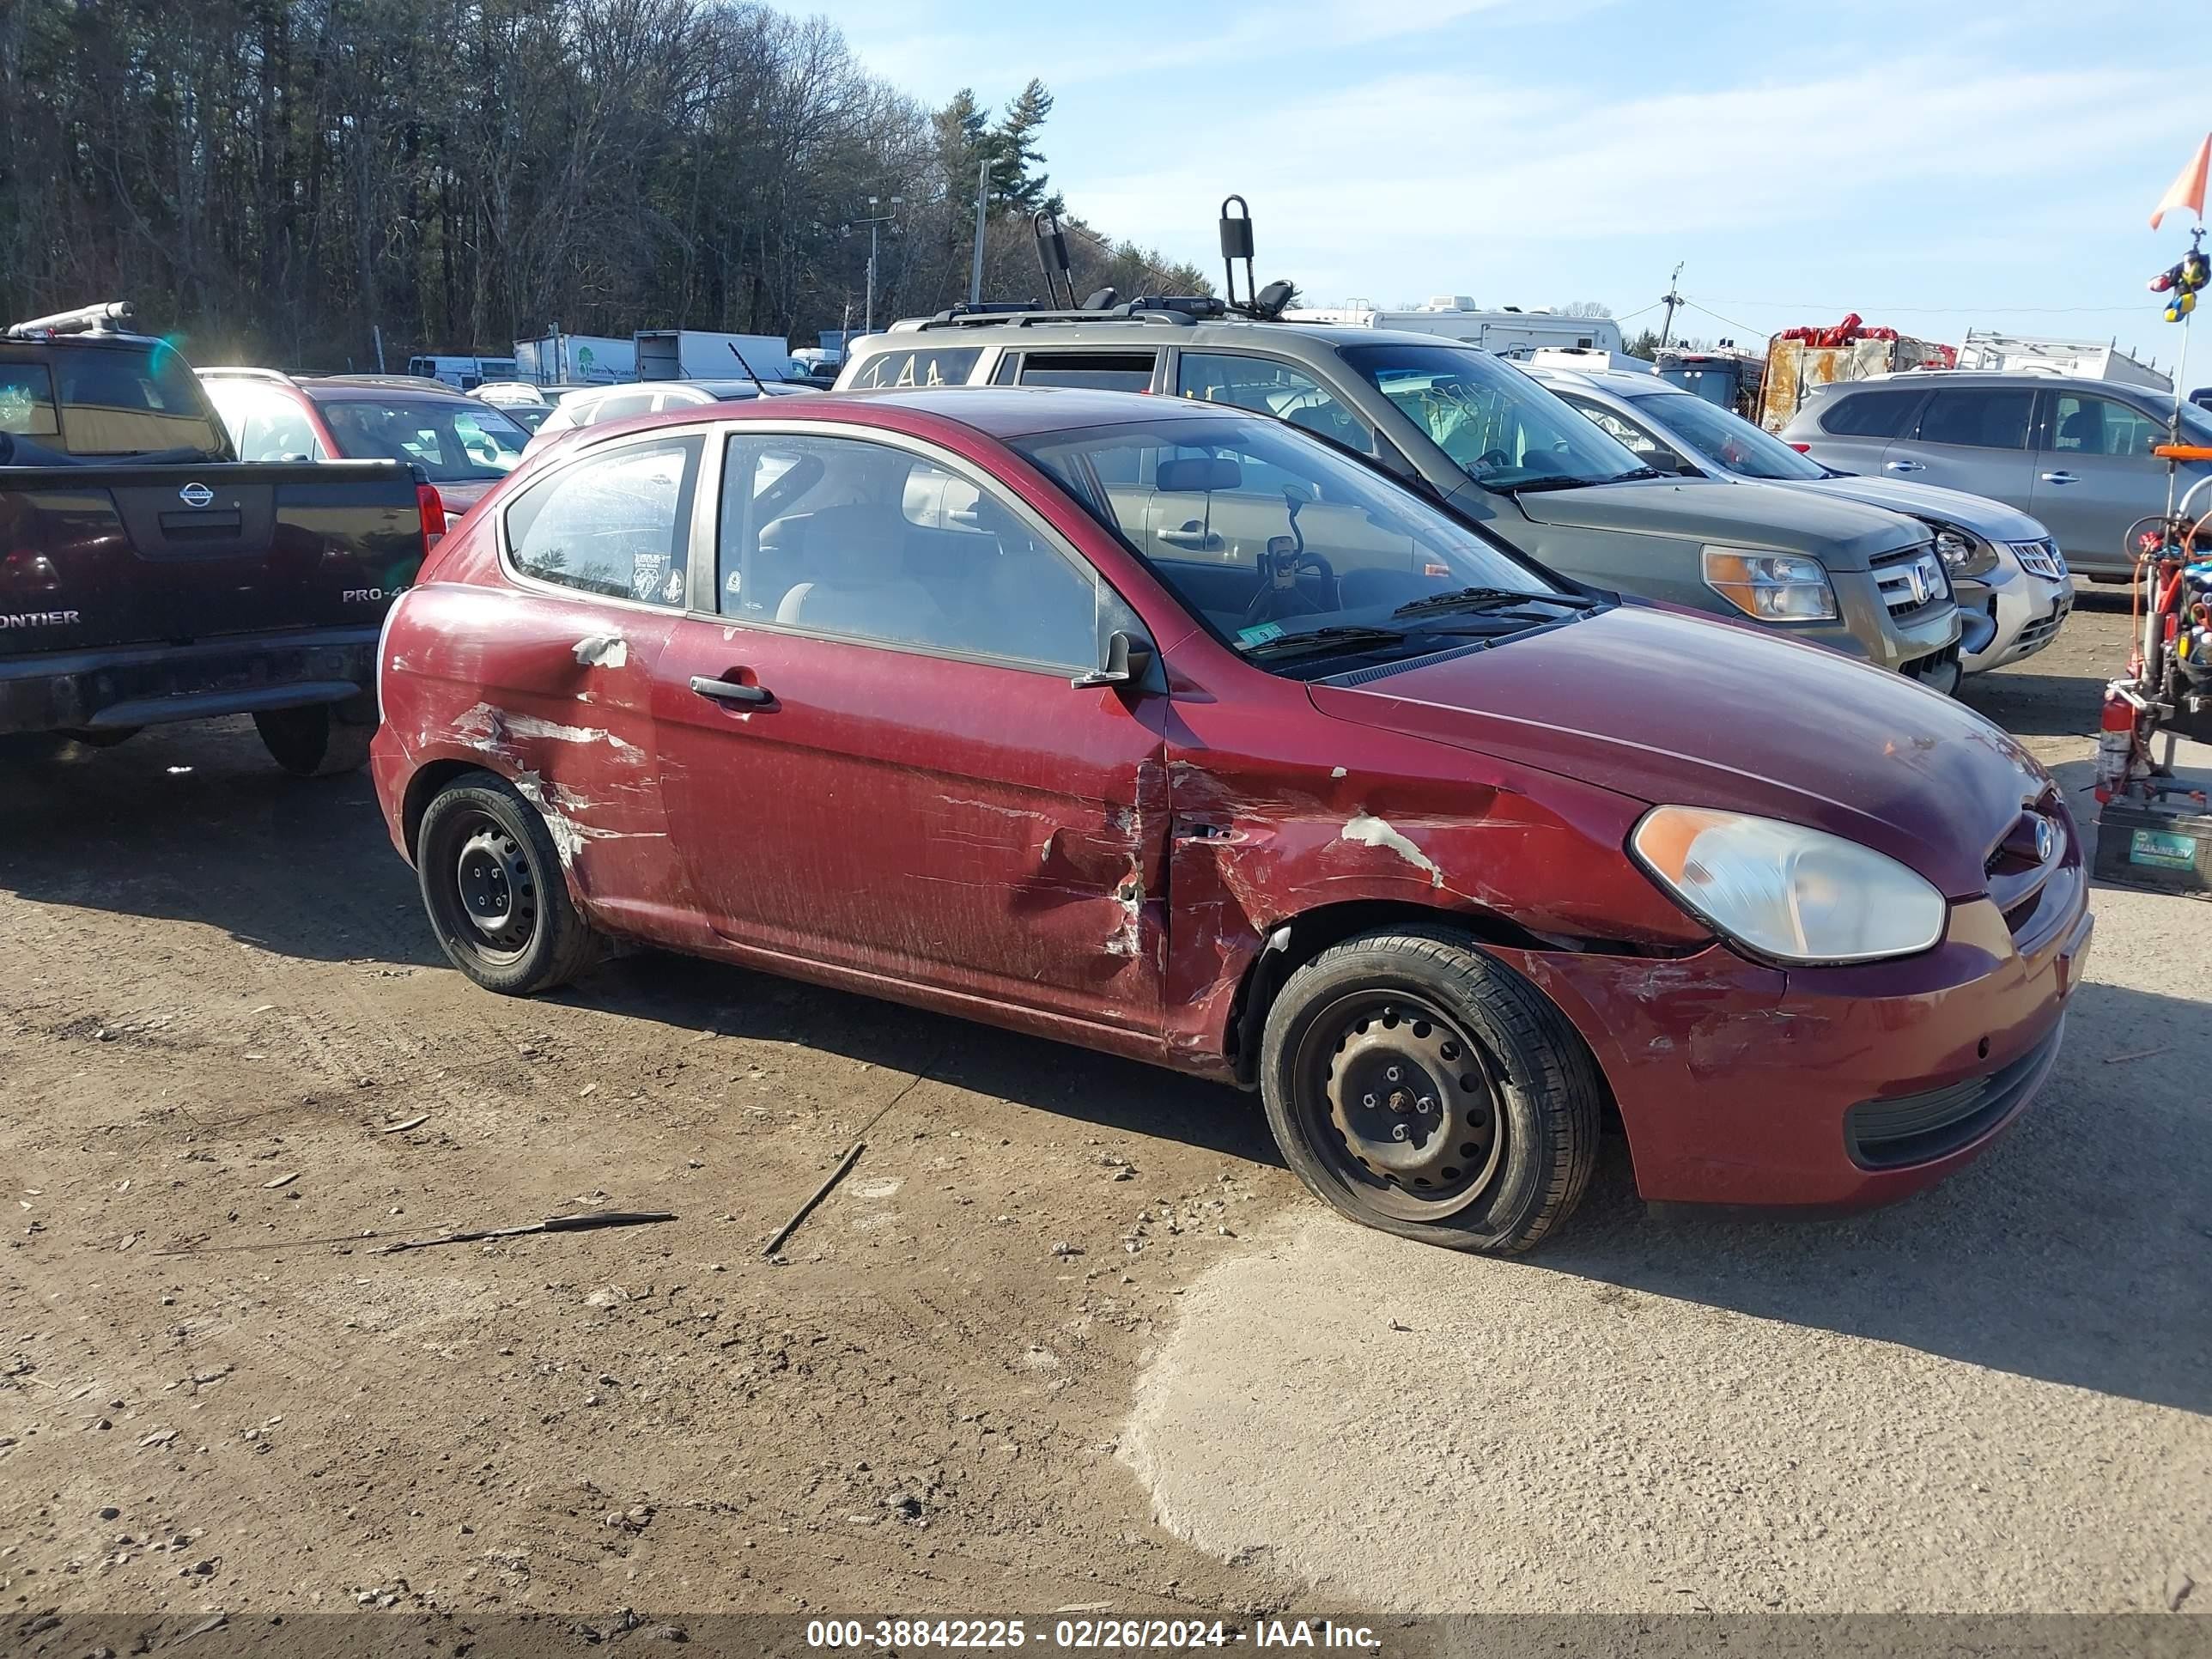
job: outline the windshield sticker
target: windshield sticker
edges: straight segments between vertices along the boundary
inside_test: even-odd
[[[1257,645],[1281,637],[1285,630],[1279,623],[1270,622],[1239,629],[1237,637],[1240,642],[1246,645]]]

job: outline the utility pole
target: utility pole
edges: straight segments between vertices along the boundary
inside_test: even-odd
[[[987,155],[979,165],[978,186],[975,203],[974,242],[969,298],[971,305],[980,304],[984,267],[985,238],[991,161]]]
[[[873,332],[872,314],[873,301],[877,281],[880,227],[884,223],[896,222],[896,209],[902,204],[902,198],[896,195],[888,198],[892,213],[875,216],[854,222],[869,226],[871,243],[866,270],[866,297],[864,309],[864,332]],[[879,198],[871,195],[866,203],[872,210],[881,204]]]
[[[1683,301],[1676,290],[1683,263],[1678,262],[1670,278],[1669,291],[1663,297],[1666,311],[1660,345],[1662,349],[1667,349],[1671,338],[1671,324],[1676,307]]]

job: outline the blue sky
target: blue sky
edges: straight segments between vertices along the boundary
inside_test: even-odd
[[[1387,305],[1457,292],[1486,305],[1603,301],[1635,331],[1680,259],[1689,331],[1743,337],[1859,311],[1869,321],[1954,343],[1968,325],[2119,342],[2171,368],[2180,330],[2162,322],[2143,283],[2186,247],[2182,220],[2152,233],[2148,212],[2212,124],[2212,20],[2201,1],[1727,0],[1298,0],[1042,7],[1001,0],[833,0],[803,8],[830,17],[871,69],[933,103],[963,84],[998,105],[1037,75],[1058,100],[1043,143],[1052,180],[1086,219],[1216,270],[1218,200],[1232,189],[1249,198],[1257,224],[1259,280],[1291,276],[1316,304],[1360,296]],[[2191,349],[2191,383],[2212,382],[2212,340]]]

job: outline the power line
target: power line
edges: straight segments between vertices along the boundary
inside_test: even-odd
[[[2142,308],[2136,305],[2108,307],[2060,307],[1980,305],[1963,307],[1898,306],[1869,303],[1863,301],[1846,304],[1779,301],[1764,297],[1751,298],[1723,296],[1720,302],[1770,307],[1816,313],[1859,311],[1862,314],[1897,313],[1929,314],[2115,314],[2140,312]]]

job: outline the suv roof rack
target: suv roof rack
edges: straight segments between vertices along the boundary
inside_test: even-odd
[[[264,380],[288,385],[295,383],[293,376],[283,371],[257,366],[211,366],[195,368],[195,373],[201,378],[218,377]]]
[[[1200,321],[1224,319],[1229,313],[1222,300],[1208,295],[1143,296],[1103,308],[1038,309],[1030,302],[999,302],[956,306],[919,322],[920,328],[968,327],[1000,324],[1022,327],[1064,323],[1130,320],[1173,326],[1190,326]]]

